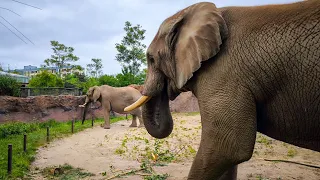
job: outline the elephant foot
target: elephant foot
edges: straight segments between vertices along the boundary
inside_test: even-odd
[[[138,127],[140,128],[145,127],[143,124],[140,124]]]
[[[136,124],[132,124],[128,127],[137,127],[137,125]]]
[[[110,129],[110,124],[109,126],[105,125],[101,125],[103,124],[99,125],[105,129]]]

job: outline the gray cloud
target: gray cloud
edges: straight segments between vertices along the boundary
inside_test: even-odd
[[[21,17],[3,9],[0,9],[0,15],[7,20],[32,41],[35,45],[31,44],[28,40],[24,39],[28,44],[23,42],[2,25],[0,23],[0,33],[1,37],[0,46],[0,64],[5,67],[10,63],[10,69],[21,68],[25,65],[34,65],[39,66],[43,63],[44,59],[49,58],[52,53],[50,44],[50,40],[56,40],[64,44],[75,48],[75,55],[80,56],[79,64],[85,67],[86,64],[90,63],[91,58],[101,58],[103,61],[103,73],[110,74],[120,73],[121,68],[115,58],[117,52],[114,44],[120,42],[124,34],[124,21],[130,21],[133,25],[140,24],[146,31],[146,38],[144,43],[148,46],[163,20],[183,8],[200,1],[196,0],[173,1],[165,0],[117,0],[113,1],[109,0],[33,0],[29,2],[22,1],[41,8],[42,10],[35,9],[30,7],[7,0],[0,3],[0,7],[8,8],[21,15]],[[250,0],[215,0],[214,2],[218,7],[227,6],[239,6],[256,5],[294,2],[299,0],[266,0],[262,1]],[[10,26],[0,17],[0,22],[9,27]],[[19,35],[21,35],[13,29]]]

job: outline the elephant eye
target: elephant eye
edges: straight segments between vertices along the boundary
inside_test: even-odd
[[[154,58],[152,57],[149,58],[150,63],[154,63]]]

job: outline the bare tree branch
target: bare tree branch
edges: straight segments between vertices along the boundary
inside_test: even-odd
[[[4,24],[0,21],[0,25],[1,24],[7,28],[9,30],[21,40],[27,44],[27,42],[26,42],[20,37],[9,28]]]
[[[10,0],[15,2],[18,3],[31,7],[41,10],[43,10],[41,8],[27,4],[16,0]]]
[[[2,16],[0,16],[0,17],[4,20],[9,24],[23,36],[27,39],[30,41],[28,42],[31,42],[34,46],[34,43],[22,33],[14,26],[9,22]]]

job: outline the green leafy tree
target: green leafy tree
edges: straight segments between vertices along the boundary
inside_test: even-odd
[[[103,69],[102,61],[101,59],[93,58],[90,60],[94,63],[88,64],[87,65],[87,70],[88,74],[89,74],[94,77],[97,77],[101,75],[102,73],[102,67]]]
[[[20,92],[20,84],[17,80],[10,76],[6,75],[0,75],[0,96],[5,96],[3,95],[12,96],[19,96]]]
[[[31,87],[63,87],[63,83],[62,79],[58,77],[58,76],[47,71],[42,71],[42,72],[38,74],[31,78],[31,79],[28,86]]]
[[[99,85],[107,85],[115,87],[120,87],[121,85],[121,84],[118,80],[115,75],[102,75],[104,76],[100,76],[98,80],[99,81]]]
[[[87,78],[85,83],[84,83],[82,87],[83,89],[84,94],[86,92],[87,92],[88,89],[93,86],[99,85],[99,82],[97,78],[93,77],[88,77],[90,78]]]
[[[52,49],[54,54],[49,58],[44,60],[46,66],[51,66],[51,65],[55,66],[59,68],[58,73],[59,77],[61,77],[61,72],[60,72],[62,68],[70,67],[74,69],[75,65],[72,65],[71,62],[75,62],[79,60],[79,57],[78,57],[73,54],[74,50],[74,48],[72,47],[68,47],[63,44],[62,44],[57,41],[50,41],[51,43]]]
[[[133,81],[133,78],[140,73],[140,68],[144,65],[146,64],[146,58],[145,53],[146,45],[144,45],[141,41],[145,39],[144,35],[146,31],[139,25],[133,26],[130,22],[126,21],[125,24],[124,30],[126,31],[126,34],[122,40],[121,43],[115,43],[118,53],[116,56],[116,60],[121,64],[122,68],[122,73],[124,76],[132,78],[131,81]]]

